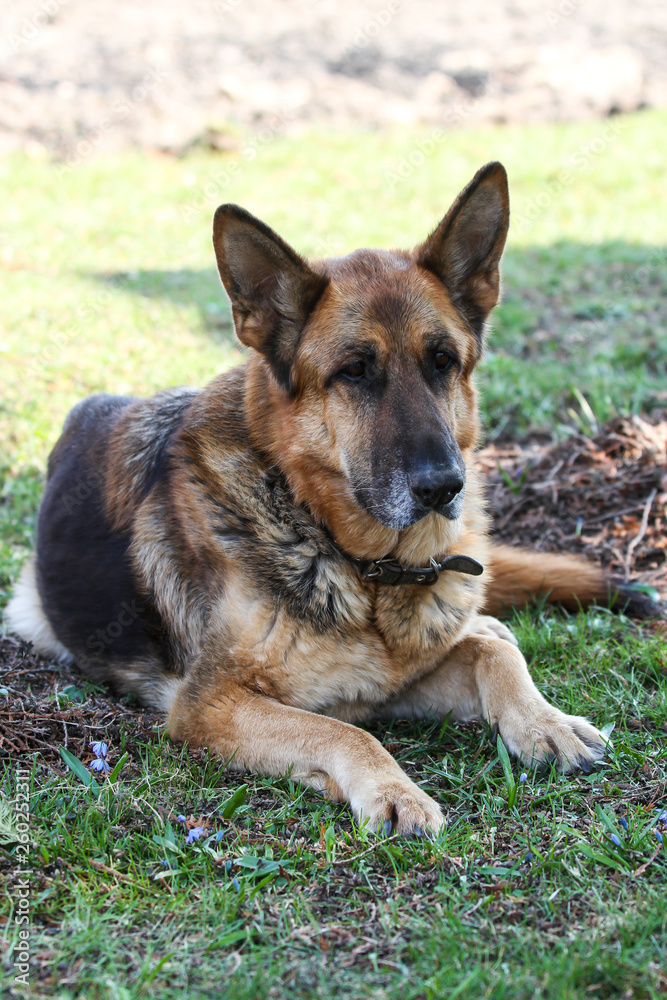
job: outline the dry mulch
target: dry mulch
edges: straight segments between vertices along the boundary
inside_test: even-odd
[[[81,705],[62,693],[70,686],[80,689],[85,682],[76,668],[51,664],[33,654],[26,645],[10,637],[0,641],[0,688],[6,688],[9,696],[0,699],[0,758],[19,759],[38,751],[41,762],[64,774],[67,770],[59,754],[59,747],[63,746],[81,760],[92,758],[88,745],[91,741],[102,739],[121,746],[121,726],[125,729],[125,744],[146,743],[154,739],[156,729],[163,721],[159,714],[124,700],[118,700],[105,693],[88,695]]]
[[[540,438],[493,444],[479,453],[479,463],[488,483],[496,539],[545,552],[577,552],[609,568],[612,575],[654,587],[664,601],[667,597],[667,411],[660,411],[649,420],[637,416],[618,418],[606,424],[592,439],[576,433],[558,445]]]

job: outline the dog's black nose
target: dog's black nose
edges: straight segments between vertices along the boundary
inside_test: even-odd
[[[408,479],[409,486],[412,494],[424,507],[431,509],[445,506],[451,502],[462,489],[464,485],[463,477],[459,471],[427,468],[412,474]]]

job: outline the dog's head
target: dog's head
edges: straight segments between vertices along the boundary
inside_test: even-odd
[[[509,225],[509,203],[506,172],[500,163],[491,163],[480,170],[427,240],[411,252],[361,250],[344,257],[309,265],[267,226],[236,205],[220,206],[215,215],[213,240],[221,278],[230,299],[238,338],[257,352],[250,369],[251,429],[255,440],[283,470],[300,500],[308,501],[340,536],[347,526],[380,525],[397,532],[432,514],[455,520],[461,513],[466,486],[465,452],[474,445],[478,431],[476,399],[471,376],[482,351],[485,320],[498,299],[500,261]]]

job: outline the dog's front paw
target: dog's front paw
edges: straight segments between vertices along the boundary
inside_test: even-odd
[[[422,836],[427,833],[437,834],[444,825],[444,819],[438,804],[409,779],[392,775],[367,783],[361,794],[351,796],[351,805],[357,821],[373,832],[389,834],[393,832],[407,836],[411,835]]]
[[[530,705],[515,708],[499,721],[499,732],[508,750],[527,764],[541,764],[554,763],[565,772],[580,770],[588,774],[593,765],[604,756],[608,740],[590,723],[583,717],[569,716],[548,705]]]

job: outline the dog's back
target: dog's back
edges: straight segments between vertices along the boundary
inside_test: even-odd
[[[83,401],[70,412],[61,435],[49,458],[46,488],[38,513],[36,555],[26,564],[5,614],[10,627],[34,644],[39,653],[64,661],[73,660],[94,679],[125,689],[133,689],[118,676],[126,671],[142,680],[135,686],[144,699],[160,705],[163,701],[158,689],[161,675],[174,673],[174,663],[168,630],[153,595],[140,581],[133,563],[131,551],[136,525],[121,520],[112,488],[119,475],[125,477],[125,492],[132,495],[135,512],[156,482],[168,477],[168,449],[195,390],[171,390],[148,400],[98,394]],[[130,448],[131,464],[114,457],[119,445]]]

